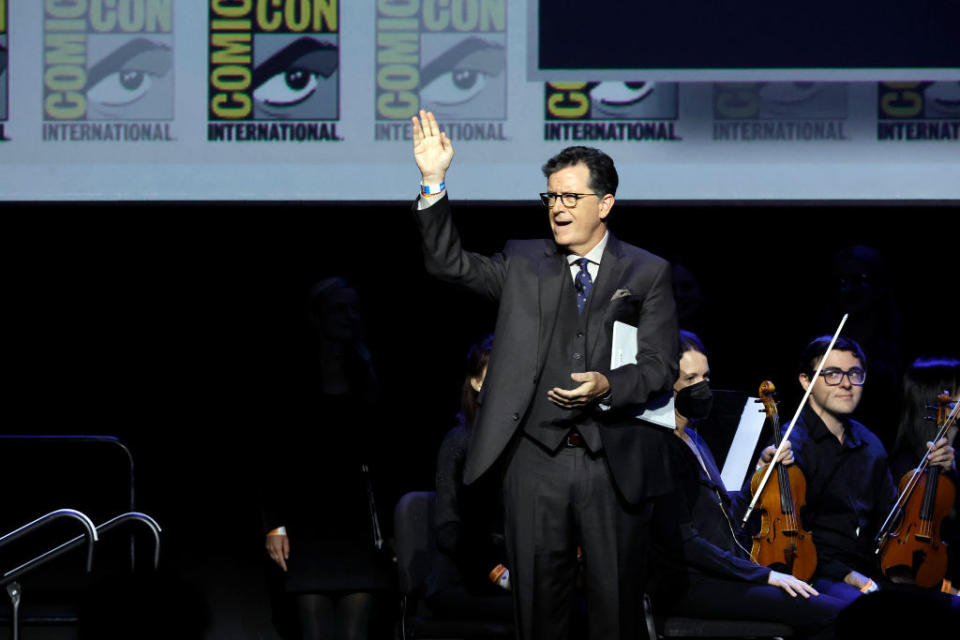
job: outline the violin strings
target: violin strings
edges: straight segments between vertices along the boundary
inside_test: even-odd
[[[918,465],[914,470],[903,491],[898,498],[890,515],[903,508],[922,476],[929,467],[929,456],[932,450],[931,448],[923,457]],[[956,421],[960,402],[953,403],[952,409],[949,415],[939,427],[934,443],[943,438],[948,430]]]

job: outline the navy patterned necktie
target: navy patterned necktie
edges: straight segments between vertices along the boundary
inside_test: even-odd
[[[588,298],[592,287],[592,280],[587,267],[589,262],[586,258],[579,258],[574,262],[580,267],[580,271],[576,274],[575,281],[575,286],[577,293],[577,297],[578,313],[582,314],[583,309]]]

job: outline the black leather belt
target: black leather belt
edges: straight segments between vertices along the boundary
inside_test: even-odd
[[[581,434],[575,431],[571,431],[567,436],[565,442],[565,446],[571,448],[586,448],[585,442]]]

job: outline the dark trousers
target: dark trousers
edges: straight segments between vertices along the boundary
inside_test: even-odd
[[[687,588],[672,610],[674,614],[692,617],[727,619],[743,619],[784,623],[792,627],[802,636],[823,639],[834,637],[833,624],[837,615],[847,605],[844,601],[820,591],[820,595],[806,599],[801,596],[793,597],[776,586],[698,575],[692,575]]]
[[[516,610],[518,635],[523,640],[565,640],[569,635],[571,611],[578,570],[576,551],[578,544],[584,553],[584,588],[586,593],[588,636],[593,640],[636,639],[643,628],[641,598],[646,565],[649,523],[652,509],[648,503],[635,508],[622,500],[615,488],[603,453],[591,454],[586,449],[562,447],[557,453],[551,453],[528,437],[521,437],[507,466],[504,478],[505,531]]]
[[[814,588],[822,594],[826,594],[843,602],[845,606],[851,604],[863,594],[856,588],[843,582],[824,578],[815,578],[811,583]]]

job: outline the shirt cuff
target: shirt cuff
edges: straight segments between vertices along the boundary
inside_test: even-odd
[[[421,193],[419,196],[417,204],[417,210],[424,210],[430,207],[446,195],[446,189],[440,193],[433,195],[425,195]]]
[[[603,411],[609,411],[612,407],[612,391],[608,390],[608,392],[601,397],[599,401],[599,408]]]
[[[270,531],[265,535],[269,536],[286,536],[287,534],[285,526],[280,526]]]

